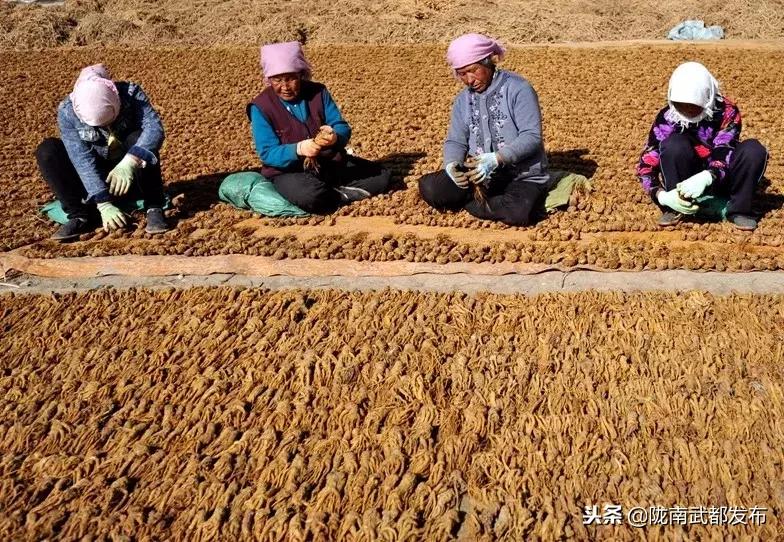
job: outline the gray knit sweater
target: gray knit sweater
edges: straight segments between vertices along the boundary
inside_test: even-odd
[[[483,93],[477,93],[468,88],[463,89],[456,97],[453,106],[450,126],[444,146],[444,164],[456,161],[462,162],[468,156],[473,156],[487,152],[499,152],[504,164],[492,175],[510,175],[514,178],[539,183],[549,183],[548,166],[542,137],[541,116],[537,94],[525,79],[511,72],[497,70],[489,87]]]

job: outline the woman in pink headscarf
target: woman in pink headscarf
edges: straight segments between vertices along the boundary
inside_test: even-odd
[[[325,86],[310,80],[311,69],[298,42],[268,44],[261,48],[261,64],[266,88],[247,106],[254,142],[262,163],[262,174],[273,182],[278,192],[289,201],[309,213],[324,214],[332,212],[340,205],[380,194],[388,188],[391,173],[377,164],[348,154],[345,149],[351,135],[351,130]]]
[[[537,95],[529,83],[518,75],[497,68],[496,64],[506,52],[497,41],[480,34],[466,34],[452,41],[447,52],[447,60],[455,75],[465,86],[454,101],[449,129],[444,146],[444,169],[424,176],[419,181],[420,194],[426,202],[437,209],[448,210],[464,209],[478,218],[500,221],[512,225],[525,225],[531,222],[534,210],[552,184],[542,139],[541,116]]]
[[[112,81],[105,66],[98,64],[82,69],[70,95],[61,102],[58,108],[58,122],[61,138],[46,138],[36,150],[37,163],[43,177],[61,204],[69,220],[51,237],[60,241],[72,240],[93,229],[98,214],[106,231],[124,228],[130,219],[118,206],[124,199],[144,200],[148,233],[160,233],[168,230],[162,210],[165,202],[159,155],[164,136],[161,120],[140,86],[132,82]]]

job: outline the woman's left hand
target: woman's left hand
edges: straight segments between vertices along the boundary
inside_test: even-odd
[[[492,174],[499,166],[499,159],[496,153],[483,153],[473,158],[472,163],[474,169],[470,172],[469,177],[476,183],[485,181],[490,178]]]
[[[704,170],[696,174],[677,184],[676,187],[680,194],[688,198],[693,199],[700,197],[705,192],[706,188],[712,184],[713,180],[713,176],[709,170]]]
[[[338,138],[337,135],[332,127],[328,125],[324,125],[320,127],[319,132],[314,139],[321,147],[331,147],[336,143]]]

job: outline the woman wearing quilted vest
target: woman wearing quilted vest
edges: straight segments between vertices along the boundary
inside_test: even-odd
[[[247,106],[255,146],[262,162],[262,174],[273,182],[278,192],[291,203],[310,213],[327,214],[337,209],[340,205],[377,195],[388,189],[391,173],[375,163],[347,154],[345,148],[351,135],[351,129],[324,85],[311,81],[311,69],[298,42],[268,44],[261,48],[261,66],[267,87]]]
[[[764,146],[754,138],[740,141],[741,125],[741,114],[734,102],[722,94],[718,83],[705,66],[696,62],[686,62],[677,67],[671,75],[668,92],[668,104],[658,112],[639,161],[636,172],[643,188],[662,211],[658,224],[663,227],[675,225],[686,215],[696,214],[699,210],[699,198],[709,195],[729,198],[726,214],[727,219],[738,229],[749,231],[756,229],[757,221],[751,214],[754,192],[766,169],[768,154]]]
[[[98,64],[82,69],[72,93],[58,105],[59,138],[47,138],[37,148],[36,157],[41,174],[61,204],[68,219],[51,238],[61,241],[72,240],[93,229],[98,213],[106,231],[124,228],[130,218],[114,204],[125,198],[143,199],[146,212],[146,231],[153,234],[165,232],[168,228],[162,210],[165,202],[159,153],[165,135],[160,118],[140,86],[132,82],[111,80],[105,66]]]
[[[466,86],[454,100],[449,129],[443,148],[445,169],[423,176],[419,182],[420,195],[430,205],[441,210],[465,210],[476,217],[518,226],[530,224],[537,208],[552,185],[542,137],[541,114],[536,92],[527,80],[514,73],[496,68],[496,63],[505,52],[498,42],[482,34],[466,34],[452,41],[447,50],[447,60],[455,75]]]

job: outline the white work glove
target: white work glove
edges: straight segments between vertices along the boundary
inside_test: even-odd
[[[111,230],[120,229],[126,226],[128,222],[128,218],[126,214],[110,202],[97,203],[97,207],[100,213],[104,231],[108,232]]]
[[[484,153],[474,157],[472,162],[474,167],[469,176],[471,182],[476,183],[485,182],[499,166],[499,161],[497,153],[491,152],[493,153]]]
[[[696,204],[683,200],[680,196],[677,189],[674,189],[669,191],[660,190],[657,194],[657,199],[660,204],[669,208],[679,213],[687,215],[693,215],[700,209]]]
[[[140,165],[140,161],[130,154],[126,154],[123,158],[109,173],[107,177],[107,183],[109,186],[109,193],[113,195],[120,196],[127,194],[134,177],[136,168]]]
[[[677,184],[676,187],[682,196],[693,199],[700,197],[704,192],[706,188],[712,184],[713,181],[713,177],[709,170],[704,170]]]
[[[446,164],[445,169],[446,173],[455,184],[457,186],[462,189],[467,189],[470,183],[467,172],[459,170],[461,164],[456,161]]]

